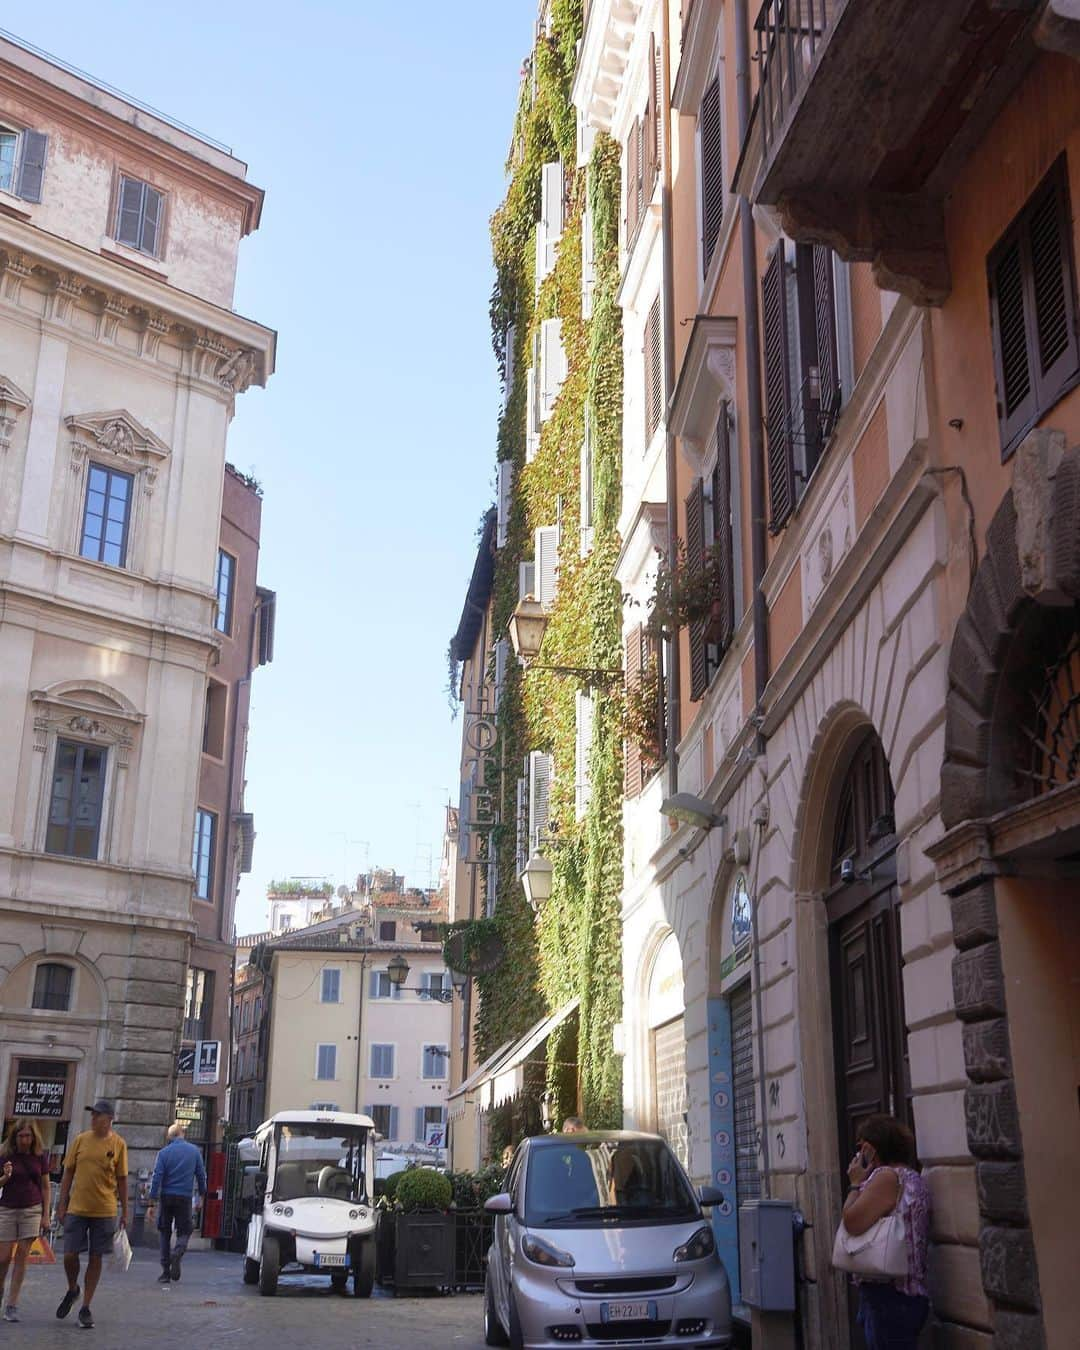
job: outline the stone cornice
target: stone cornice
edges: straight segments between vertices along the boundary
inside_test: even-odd
[[[640,0],[594,0],[582,44],[571,95],[573,103],[582,113],[589,125],[599,130],[610,131],[613,114],[622,88],[635,26],[641,6]]]
[[[697,116],[703,92],[713,67],[711,59],[716,50],[718,35],[723,32],[721,0],[696,0],[691,9],[682,34],[682,51],[677,75],[672,90],[672,105],[680,113]]]
[[[276,335],[273,330],[65,240],[13,219],[0,216],[0,308],[31,309],[36,319],[77,332],[81,340],[87,340],[85,326],[73,327],[75,311],[89,312],[97,319],[96,341],[117,347],[124,355],[164,366],[175,375],[178,360],[162,361],[162,348],[180,351],[180,367],[185,374],[221,398],[229,399],[254,384],[265,385],[274,367]],[[22,300],[24,288],[35,296],[31,307]],[[117,340],[122,328],[131,339],[121,345]],[[41,301],[44,287],[44,314]]]
[[[720,404],[726,399],[734,406],[736,385],[736,352],[738,321],[733,317],[697,315],[672,399],[669,417],[670,430],[683,441],[684,454],[695,474],[700,474],[706,458],[709,440],[715,431]]]

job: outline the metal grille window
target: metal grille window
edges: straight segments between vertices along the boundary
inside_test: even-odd
[[[133,479],[131,475],[114,471],[92,462],[88,468],[87,489],[79,553],[82,557],[119,567],[125,566],[131,506]]]
[[[422,1077],[426,1079],[445,1079],[447,1075],[447,1068],[449,1053],[446,1045],[424,1045],[423,1050]]]
[[[117,241],[154,257],[160,256],[160,250],[164,212],[164,194],[142,181],[122,175],[120,179],[116,231]]]
[[[732,1055],[732,1081],[736,1162],[736,1181],[737,1203],[741,1204],[760,1195],[755,1117],[751,988],[748,980],[736,990],[729,999],[731,1023]]]
[[[71,967],[60,963],[46,962],[36,967],[32,1001],[32,1007],[36,1009],[66,1011],[70,1009],[74,972]]]
[[[375,1078],[394,1078],[395,1047],[393,1044],[376,1044],[371,1044],[370,1065],[370,1077]]]
[[[193,844],[192,866],[195,876],[195,893],[198,898],[210,902],[213,897],[213,874],[217,817],[214,813],[198,808],[196,816]]]
[[[60,739],[57,744],[50,809],[45,844],[45,852],[92,859],[98,856],[99,835],[101,822],[107,752],[104,748]]]
[[[680,1017],[652,1031],[654,1088],[655,1094],[654,1108],[657,1132],[666,1139],[683,1165],[689,1166],[689,1139],[686,1118],[687,1104],[686,1081],[686,1052],[684,1020]]]
[[[324,1003],[337,1003],[341,1002],[340,995],[341,973],[340,968],[325,968],[322,972],[320,1001]]]
[[[224,550],[219,549],[218,554],[216,577],[217,611],[215,622],[216,629],[227,635],[232,633],[233,594],[236,559]]]
[[[317,1049],[316,1078],[321,1081],[331,1081],[336,1079],[336,1044],[318,1044]]]
[[[1071,216],[1064,156],[1060,158],[987,259],[991,307],[991,326],[997,388],[998,415],[1003,458],[1009,455],[1031,427],[1055,404],[1080,373],[1080,351],[1077,338],[1076,281],[1071,242]]]

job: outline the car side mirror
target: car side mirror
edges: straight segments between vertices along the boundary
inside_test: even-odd
[[[484,1203],[484,1209],[488,1212],[495,1214],[510,1214],[513,1210],[513,1202],[509,1193],[503,1192],[489,1197]]]
[[[699,1188],[698,1192],[699,1200],[702,1206],[709,1207],[721,1204],[724,1200],[724,1196],[721,1190],[711,1185],[704,1185]]]

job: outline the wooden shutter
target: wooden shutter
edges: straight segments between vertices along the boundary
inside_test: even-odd
[[[731,478],[729,405],[725,401],[721,406],[717,426],[717,457],[713,477],[713,511],[717,580],[716,594],[722,607],[719,643],[722,650],[729,646],[733,636],[735,610]]]
[[[791,437],[789,355],[785,285],[784,244],[782,239],[775,249],[762,280],[762,309],[764,360],[764,374],[768,469],[771,512],[769,526],[774,531],[782,527],[790,515],[794,505],[794,470]]]
[[[141,247],[143,251],[156,257],[159,253],[160,231],[163,214],[164,195],[148,185],[144,185],[143,215],[141,229]]]
[[[719,77],[715,77],[707,88],[702,99],[700,113],[702,229],[703,267],[707,273],[718,240],[723,220],[724,192],[721,91]]]
[[[399,1108],[396,1106],[391,1106],[389,1111],[390,1119],[390,1129],[389,1138],[393,1141],[398,1140],[398,1118]]]
[[[536,598],[536,566],[533,560],[519,562],[519,600],[528,597]]]
[[[637,625],[625,636],[625,679],[628,693],[640,689],[643,675],[642,646],[642,625]],[[642,788],[642,761],[641,748],[635,737],[627,737],[624,742],[624,792],[626,797],[633,797],[639,794]]]
[[[834,262],[832,250],[823,245],[813,245],[812,250],[813,298],[820,394],[819,413],[822,440],[828,440],[841,404],[841,389],[839,375],[835,293],[833,268]]]
[[[534,534],[536,599],[546,608],[550,608],[555,602],[558,585],[558,563],[557,526],[545,526],[537,529]]]
[[[121,177],[116,238],[120,242],[136,248],[141,248],[142,195],[144,185],[138,180]]]
[[[515,808],[515,857],[517,874],[520,875],[528,861],[528,778],[524,776],[516,781]]]
[[[589,761],[593,730],[594,706],[592,696],[585,690],[576,690],[575,702],[575,814],[579,821],[585,816],[591,797],[591,783],[589,769]]]
[[[697,574],[704,566],[705,533],[704,526],[704,489],[702,480],[698,478],[685,502],[687,565],[691,574]],[[708,681],[706,647],[704,635],[705,623],[703,619],[690,624],[688,632],[689,641],[691,700],[698,701],[706,690]]]
[[[551,318],[542,321],[540,326],[541,354],[539,416],[541,424],[552,415],[558,395],[567,373],[567,361],[562,341],[561,318]]]
[[[503,460],[498,462],[497,475],[497,498],[496,547],[501,548],[506,544],[511,511],[513,475],[514,466],[512,460]]]
[[[510,323],[506,330],[504,342],[504,360],[503,364],[504,378],[504,392],[503,403],[504,409],[508,402],[513,388],[515,369],[516,324]]]
[[[659,109],[656,74],[657,68],[657,51],[655,35],[650,33],[649,45],[648,68],[650,78],[643,127],[644,153],[644,171],[643,200],[646,204],[651,201],[655,187],[659,169],[658,119]]]
[[[529,794],[528,811],[528,844],[530,853],[540,850],[541,839],[548,833],[550,788],[553,765],[552,756],[544,752],[534,751],[528,755],[529,777],[528,790]]]
[[[1002,451],[1008,453],[1029,427],[1056,402],[1067,382],[1077,373],[1078,361],[1076,322],[1075,275],[1069,236],[1070,213],[1063,161],[1059,161],[988,258],[992,330]]]
[[[22,142],[17,184],[15,190],[16,195],[25,200],[36,203],[41,201],[45,161],[47,149],[48,137],[43,133],[27,129],[22,135]]]
[[[425,1137],[425,1109],[423,1106],[415,1108],[415,1117],[414,1136],[415,1142],[422,1144],[426,1142]]]
[[[543,164],[541,179],[541,215],[537,231],[536,254],[536,277],[538,285],[554,267],[557,255],[557,248],[563,227],[563,200],[564,184],[562,162],[558,160]]]
[[[640,185],[639,158],[641,132],[639,123],[635,120],[630,129],[626,149],[625,181],[626,197],[626,243],[628,248],[634,237],[638,222],[638,205]]]
[[[659,295],[651,305],[646,321],[644,362],[645,360],[646,444],[650,443],[660,423],[663,407],[662,335]]]

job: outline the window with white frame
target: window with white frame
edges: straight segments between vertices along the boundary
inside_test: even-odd
[[[445,1079],[448,1075],[448,1065],[449,1053],[447,1045],[433,1044],[427,1044],[423,1046],[422,1062],[422,1078],[427,1079]]]
[[[394,1077],[395,1053],[395,1046],[390,1044],[373,1043],[370,1048],[370,1077],[374,1078],[389,1079]]]
[[[337,1048],[336,1044],[321,1043],[317,1046],[316,1065],[316,1079],[323,1081],[336,1081],[336,1054]]]
[[[391,980],[387,970],[372,971],[370,975],[369,994],[370,999],[381,999],[400,998],[401,994],[400,986],[395,985]]]
[[[2,125],[0,129],[0,189],[30,202],[40,203],[48,138],[45,134],[31,130]]]
[[[104,747],[58,738],[56,745],[53,779],[44,851],[51,853],[91,859],[98,858],[106,774],[107,752]]]
[[[233,621],[233,594],[236,565],[236,558],[219,547],[215,583],[217,599],[217,609],[215,623],[216,630],[227,635],[231,634]]]
[[[442,1106],[425,1106],[415,1108],[415,1141],[420,1144],[429,1145],[433,1147],[444,1147],[446,1140],[445,1128],[446,1108]]]
[[[213,898],[213,877],[217,819],[215,813],[199,808],[196,813],[196,817],[193,844],[192,866],[195,876],[195,894],[197,898],[210,902]]]
[[[108,468],[92,461],[88,467],[87,483],[79,550],[81,557],[122,568],[126,565],[134,483],[133,475]]]
[[[341,968],[323,968],[321,975],[321,983],[320,1002],[325,1003],[339,1003],[341,999]]]
[[[165,198],[165,194],[143,181],[126,175],[120,175],[115,232],[115,239],[119,242],[155,258],[160,257],[162,252]]]

